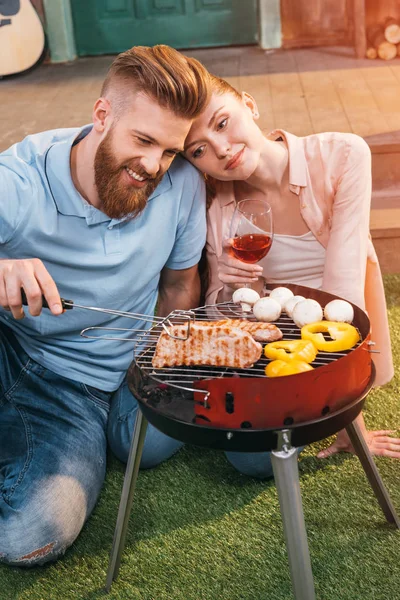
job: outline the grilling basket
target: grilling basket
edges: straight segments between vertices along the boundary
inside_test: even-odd
[[[264,372],[269,360],[263,356],[252,367],[244,369],[208,366],[153,368],[152,361],[160,335],[173,324],[182,324],[182,340],[190,336],[191,323],[202,321],[217,321],[223,319],[241,319],[256,320],[252,313],[243,312],[239,304],[225,302],[188,311],[174,311],[165,319],[158,319],[151,328],[137,333],[134,341],[134,359],[128,371],[128,386],[140,403],[147,420],[165,433],[182,441],[221,449],[243,451],[263,451],[266,447],[266,430],[291,428],[295,437],[298,425],[317,420],[335,425],[329,417],[347,407],[369,389],[373,382],[373,367],[371,357],[370,323],[366,314],[353,304],[354,314],[353,324],[360,334],[360,340],[353,349],[343,352],[319,352],[312,364],[313,370],[284,377],[268,378]],[[294,294],[318,301],[322,307],[337,297],[322,291],[294,284],[280,284],[291,289]],[[274,324],[282,331],[284,340],[299,340],[302,333],[290,317],[283,313]],[[83,330],[82,335],[89,337],[105,336],[93,327]],[[301,427],[297,432],[299,436],[308,428]],[[108,335],[107,339],[127,339]],[[299,445],[303,443],[300,438],[294,441]],[[324,436],[330,435],[331,431],[323,431]],[[323,437],[320,432],[316,439]]]

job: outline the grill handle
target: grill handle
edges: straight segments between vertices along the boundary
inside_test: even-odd
[[[95,307],[92,307],[76,304],[71,300],[60,298],[63,310],[70,310],[75,307],[92,311],[144,321],[158,324],[162,326],[164,330],[171,338],[184,341],[188,339],[190,335],[191,322],[195,320],[195,313],[191,310],[185,310],[175,311],[166,317],[158,317],[149,315],[145,315]],[[172,327],[172,323],[169,318],[174,314],[182,318],[184,323],[187,323],[187,329],[183,337],[172,335],[166,326]],[[84,334],[88,331],[94,329],[98,329],[126,331],[127,329],[103,327],[89,327],[82,330],[81,335],[88,338],[92,337]],[[28,306],[27,298],[24,289],[21,288],[22,305]],[[49,308],[46,298],[42,294],[42,304],[43,308]],[[121,340],[121,338],[108,338],[104,337],[103,339],[110,339]],[[132,329],[132,331],[144,331],[140,329],[138,330]],[[124,338],[122,341],[126,341]]]
[[[62,298],[60,298],[62,307],[65,310],[69,310],[73,308],[74,304],[73,300],[69,300]],[[26,294],[23,288],[21,288],[21,291],[22,303],[24,306],[28,306],[28,301],[26,295]],[[42,295],[42,304],[43,308],[50,308],[44,295]]]

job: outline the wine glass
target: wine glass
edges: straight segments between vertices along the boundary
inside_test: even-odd
[[[230,227],[230,236],[232,239],[232,252],[236,258],[245,263],[254,264],[258,262],[267,255],[271,247],[273,239],[273,226],[272,209],[268,202],[264,200],[243,199],[236,204]],[[248,283],[243,287],[251,287]]]

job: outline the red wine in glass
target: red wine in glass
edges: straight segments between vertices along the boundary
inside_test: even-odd
[[[231,250],[233,255],[243,263],[254,264],[258,262],[267,255],[271,247],[273,239],[273,228],[272,209],[266,200],[245,199],[237,202],[231,222],[230,235],[232,242]]]
[[[255,234],[247,234],[233,238],[232,249],[233,253],[237,258],[243,262],[252,264],[256,263],[266,256],[271,248],[272,240],[270,235],[254,233]]]

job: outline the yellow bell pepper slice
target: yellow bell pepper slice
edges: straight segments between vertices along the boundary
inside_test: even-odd
[[[266,345],[264,349],[264,353],[266,357],[272,360],[282,360],[286,362],[290,362],[297,360],[303,361],[307,363],[312,363],[315,359],[317,354],[317,350],[313,343],[309,340],[279,340],[281,341],[272,342]]]
[[[328,352],[338,352],[350,349],[360,340],[360,335],[355,327],[347,323],[328,321],[320,321],[303,326],[301,330],[301,335],[302,339],[312,341],[318,350]],[[323,333],[329,333],[332,340],[325,340]]]
[[[282,360],[274,360],[267,365],[265,369],[265,373],[267,377],[276,377],[289,375],[293,374],[297,374],[303,372],[313,370],[313,367],[309,364],[303,361],[293,360],[289,362]]]

